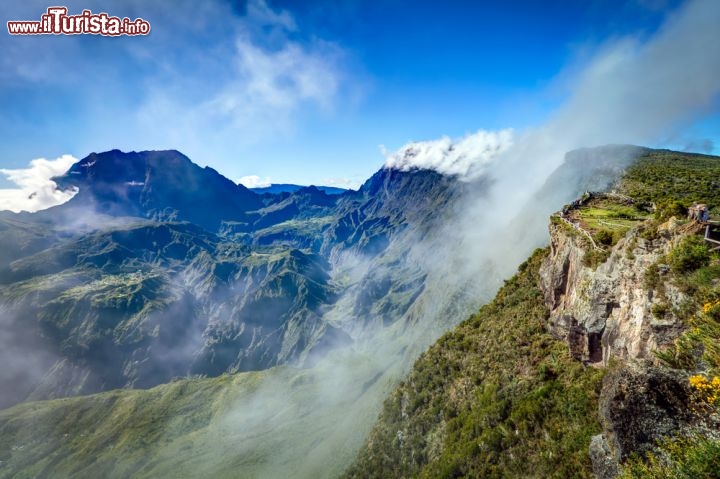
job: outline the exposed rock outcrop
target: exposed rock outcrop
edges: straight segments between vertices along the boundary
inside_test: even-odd
[[[593,437],[589,450],[595,475],[601,479],[615,478],[620,470],[620,464],[632,454],[642,454],[652,450],[660,439],[670,436],[691,436],[699,434],[706,436],[712,431],[717,431],[720,425],[717,414],[705,414],[695,398],[687,377],[687,373],[651,365],[646,361],[625,363],[610,370],[604,379],[599,408],[600,419],[605,433]]]
[[[704,434],[719,427],[716,415],[700,414],[685,372],[670,369],[660,364],[653,351],[665,349],[685,328],[675,313],[689,298],[670,281],[669,266],[662,264],[663,258],[684,235],[693,233],[672,218],[657,229],[654,239],[644,238],[639,227],[631,230],[608,252],[606,260],[593,269],[585,259],[590,250],[584,237],[562,222],[551,222],[551,251],[542,264],[540,271],[540,284],[549,313],[548,328],[553,334],[565,340],[573,357],[587,364],[602,367],[610,365],[600,397],[599,416],[604,432],[593,437],[588,447],[595,477],[606,479],[617,477],[625,460],[633,453],[642,454],[652,450],[661,438],[681,435]],[[648,270],[656,272],[655,277],[648,281]]]
[[[625,459],[633,452],[641,453],[651,448],[658,439],[697,421],[697,415],[687,406],[692,403],[692,392],[686,375],[677,371],[635,363],[628,363],[608,373],[604,380],[603,389],[600,399],[600,411],[601,421],[606,430],[605,437],[618,458]]]
[[[574,357],[587,363],[607,365],[611,358],[630,359],[653,359],[652,351],[661,348],[677,336],[681,330],[681,324],[671,310],[685,299],[683,294],[668,283],[663,284],[665,294],[661,295],[651,287],[645,285],[644,277],[646,270],[670,250],[673,242],[671,234],[652,240],[642,238],[636,230],[632,230],[612,248],[607,259],[595,269],[584,264],[583,260],[588,250],[583,238],[562,224],[550,225],[551,241],[551,253],[541,266],[541,285],[547,306],[551,312],[549,328],[554,334],[566,340]],[[662,313],[655,317],[652,311],[654,305],[664,305]]]
[[[604,434],[599,434],[592,437],[590,444],[589,453],[592,462],[594,475],[599,479],[610,479],[614,478],[618,475],[619,469],[618,457],[608,443]]]

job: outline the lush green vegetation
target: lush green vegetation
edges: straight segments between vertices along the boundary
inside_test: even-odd
[[[720,276],[720,255],[716,252],[712,252],[700,236],[686,236],[665,258],[670,268],[672,282],[689,297],[683,307],[675,312],[685,320],[689,327],[675,342],[675,347],[657,355],[671,367],[691,371],[704,370],[713,374],[720,374],[720,285],[717,280]],[[659,283],[658,264],[650,266],[646,274],[646,282]]]
[[[440,340],[418,360],[409,376],[386,402],[380,418],[355,464],[348,470],[347,477],[583,477],[591,474],[587,451],[590,436],[600,430],[596,417],[597,397],[602,371],[587,369],[569,357],[566,344],[554,340],[545,331],[546,310],[537,287],[537,267],[543,253],[536,253],[513,279],[508,281],[492,303]],[[592,236],[599,249],[594,248],[586,236],[555,216],[552,224],[585,243],[584,265],[594,267],[606,260],[610,249],[632,228],[638,228],[638,241],[659,239],[658,226],[672,216],[683,218],[692,202],[708,203],[713,208],[720,206],[720,161],[717,157],[662,151],[650,151],[628,169],[617,189],[635,200],[634,204],[615,198],[594,199],[570,212],[572,220]],[[700,386],[712,385],[720,363],[720,259],[711,253],[700,237],[688,236],[668,255],[647,269],[645,287],[657,291],[666,302],[654,306],[652,313],[661,318],[671,310],[688,322],[688,331],[678,339],[675,349],[658,354],[672,366],[705,373]],[[629,460],[623,477],[718,477],[719,443],[703,437],[676,437],[666,439],[653,454]],[[690,298],[685,304],[671,306],[663,288],[669,280]],[[713,400],[717,391],[705,388],[697,393]]]
[[[668,262],[674,273],[681,274],[692,272],[709,264],[711,257],[708,245],[702,238],[696,235],[692,235],[687,237],[668,254]]]
[[[717,414],[720,403],[720,313],[720,256],[710,250],[701,237],[692,234],[680,241],[664,259],[670,267],[671,281],[689,296],[688,302],[674,312],[687,322],[688,328],[675,342],[673,348],[663,352],[658,352],[657,356],[672,368],[681,369],[695,373],[689,380],[699,404],[705,404],[700,414]],[[720,439],[706,436],[679,436],[666,438],[657,445],[656,451],[641,457],[635,455],[626,463],[621,478],[654,478],[661,477],[684,478],[720,478]],[[646,280],[653,284],[661,284],[657,263],[647,270]]]
[[[336,474],[347,465],[374,418],[359,416],[377,412],[372,397],[383,397],[394,381],[376,373],[366,356],[346,366],[354,371],[367,367],[367,381],[333,384],[333,390],[350,391],[347,402],[326,394],[318,401],[321,371],[275,368],[256,373],[179,380],[144,391],[122,390],[82,397],[27,403],[0,412],[0,477],[227,477],[268,475],[282,478],[288,464],[313,463],[296,475],[308,477]],[[587,368],[570,357],[567,345],[545,332],[547,313],[538,285],[538,267],[545,253],[539,250],[480,312],[446,335],[417,360],[414,370],[386,401],[381,417],[355,464],[347,472],[348,477],[590,477],[589,436],[600,432],[596,411],[603,370]],[[77,300],[129,310],[122,305],[134,296],[158,303],[171,288],[156,282],[155,270],[142,268],[145,262],[175,272],[188,270],[194,279],[193,291],[210,291],[239,272],[276,275],[268,297],[282,297],[288,277],[297,278],[316,263],[283,251],[288,247],[314,251],[322,247],[319,234],[327,235],[328,243],[382,250],[387,234],[408,217],[421,218],[451,200],[434,174],[418,172],[423,187],[408,188],[412,197],[391,193],[384,182],[406,181],[407,174],[372,180],[365,189],[385,193],[384,202],[361,208],[377,214],[359,229],[351,212],[360,207],[344,199],[335,224],[323,209],[313,218],[280,215],[251,234],[242,221],[227,225],[227,236],[218,237],[180,225],[138,226],[134,235],[114,235],[108,243],[94,236],[73,251],[61,248],[15,263],[21,276],[2,293],[11,300],[47,291],[68,304]],[[683,215],[691,202],[720,206],[720,162],[714,157],[668,152],[650,152],[629,170],[620,190],[639,200],[637,207],[605,200],[592,202],[576,212],[602,251],[590,247],[585,259],[593,267],[605,261],[611,248],[631,227],[639,226],[642,239],[657,239],[660,220]],[[664,261],[649,268],[646,281],[651,288],[663,284],[668,275],[692,300],[679,311],[690,328],[663,357],[673,366],[706,373],[711,384],[720,364],[720,261],[695,237],[682,242]],[[681,477],[712,477],[717,471],[718,444],[701,438],[674,438],[660,445],[657,454],[631,460],[625,472],[629,477],[659,477],[666,468]],[[389,304],[406,307],[416,296],[402,284],[421,284],[422,277],[408,279],[407,268],[397,268],[385,285],[381,276],[365,289],[378,292],[372,299],[374,317]],[[315,292],[313,276],[289,291]],[[652,202],[656,205],[656,220],[642,223]],[[659,304],[652,311],[662,318],[671,305]],[[254,391],[273,386],[260,404]],[[555,217],[570,234],[587,237]],[[124,249],[139,250],[128,262]],[[144,250],[147,244],[154,244],[152,255]],[[131,321],[118,332],[131,331]]]
[[[720,441],[711,439],[696,437],[666,440],[659,447],[660,453],[650,454],[644,459],[634,457],[629,461],[620,477],[622,479],[640,479],[673,478],[684,479],[701,478],[705,479],[720,478]]]
[[[221,389],[234,394],[238,386],[250,388],[259,376],[247,375],[235,377],[225,376],[201,381],[193,380],[178,381],[149,390],[115,391],[98,395],[23,404],[0,412],[0,446],[2,465],[0,477],[95,477],[143,475],[140,471],[151,456],[157,456],[165,448],[172,447],[179,454],[188,453],[195,440],[201,437],[222,404]]]
[[[581,224],[585,229],[594,234],[596,239],[601,243],[607,245],[612,245],[622,238],[629,229],[637,225],[648,217],[648,212],[644,210],[631,206],[605,199],[597,201],[592,201],[586,206],[579,208],[576,212]]]
[[[538,285],[538,269],[546,251],[538,250],[503,287],[493,301],[453,331],[445,335],[417,361],[411,374],[385,403],[381,417],[357,461],[348,472],[347,477],[574,477],[589,477],[591,473],[587,449],[591,435],[598,433],[597,400],[603,371],[584,366],[570,357],[566,344],[551,337],[545,330],[546,310]]]
[[[378,397],[385,397],[389,388],[385,377],[379,377],[370,357],[360,354],[350,357],[334,357],[310,370],[282,367],[256,372],[223,375],[213,378],[193,378],[177,380],[146,390],[123,389],[93,395],[25,403],[0,411],[0,479],[61,478],[170,478],[175,479],[259,477],[338,477],[352,459],[371,426],[377,410]],[[329,373],[338,371],[338,362],[341,369],[355,367],[352,377],[333,377],[332,384],[328,384]],[[291,475],[288,471],[288,464],[293,464]]]
[[[687,206],[695,202],[708,204],[716,213],[720,203],[720,157],[663,150],[654,150],[645,155],[627,169],[620,187],[621,191],[641,202],[656,204],[663,217],[678,213],[685,215]]]
[[[608,259],[610,255],[610,250],[598,250],[589,248],[583,257],[582,262],[584,266],[596,269],[599,265],[604,263]]]
[[[573,236],[580,237],[584,244],[585,254],[583,258],[584,266],[595,268],[606,261],[610,253],[609,249],[617,243],[632,228],[641,225],[649,216],[648,211],[617,199],[600,197],[592,199],[580,206],[569,211],[569,219],[589,235],[594,242],[594,246],[586,236],[576,231],[568,225],[563,223]]]
[[[624,237],[628,230],[639,225],[649,217],[648,211],[613,199],[605,198],[599,198],[591,200],[586,204],[573,211],[572,215],[584,230],[589,232],[598,245],[604,247],[614,246],[620,239]]]

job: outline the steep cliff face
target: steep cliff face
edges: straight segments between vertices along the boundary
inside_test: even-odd
[[[612,358],[627,359],[654,359],[653,351],[663,348],[678,335],[683,326],[674,312],[687,298],[665,278],[661,278],[659,286],[654,287],[646,282],[646,271],[668,253],[676,239],[672,230],[664,229],[665,234],[655,239],[642,238],[639,228],[632,230],[610,250],[606,260],[595,268],[588,264],[587,257],[593,248],[584,235],[561,221],[553,221],[550,226],[551,252],[540,267],[541,285],[550,315],[548,325],[551,332],[567,341],[573,357],[584,362],[606,366]]]
[[[601,478],[614,478],[624,470],[624,464],[634,454],[644,454],[654,450],[659,441],[672,437],[711,437],[718,428],[718,417],[698,403],[689,382],[690,372],[668,368],[655,353],[675,348],[675,340],[687,329],[687,320],[680,317],[694,299],[680,289],[667,261],[682,242],[687,241],[700,226],[690,223],[680,226],[674,218],[658,226],[651,222],[640,223],[628,231],[613,247],[604,249],[593,245],[583,228],[554,216],[550,225],[551,249],[539,268],[539,282],[549,314],[546,326],[553,335],[565,342],[573,358],[601,369],[608,368],[599,398],[599,420],[604,432],[592,438],[589,449],[595,476]]]

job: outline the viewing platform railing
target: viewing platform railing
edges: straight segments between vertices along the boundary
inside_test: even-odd
[[[709,242],[711,246],[711,251],[720,250],[720,240],[715,239],[711,237],[711,226],[720,225],[720,221],[706,221],[705,235],[704,237],[705,241]]]

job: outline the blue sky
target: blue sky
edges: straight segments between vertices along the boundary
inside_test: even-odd
[[[412,141],[462,137],[478,130],[525,129],[541,125],[571,97],[576,81],[606,46],[628,39],[643,43],[684,6],[683,2],[667,0],[591,0],[474,2],[460,1],[429,2],[392,0],[367,2],[341,0],[224,2],[71,0],[65,3],[73,14],[85,8],[112,15],[144,18],[153,26],[150,36],[109,38],[88,35],[23,37],[0,33],[0,168],[22,168],[33,158],[57,158],[66,153],[81,158],[93,151],[174,148],[236,180],[252,174],[274,182],[316,183],[356,186],[384,164],[380,144],[393,151]],[[719,152],[717,96],[714,102],[691,111],[641,139],[652,146],[689,147]],[[38,19],[50,4],[37,1],[5,2],[0,8],[2,21]]]

